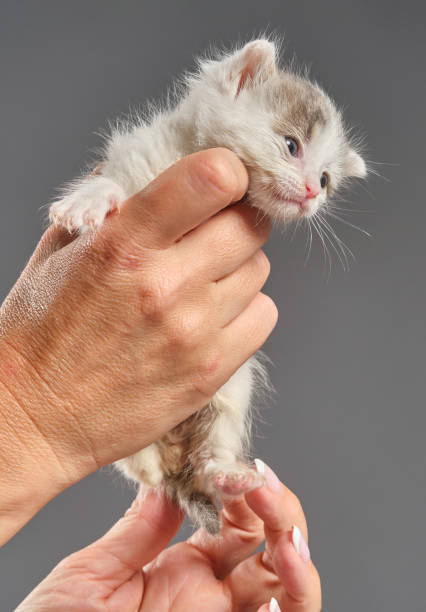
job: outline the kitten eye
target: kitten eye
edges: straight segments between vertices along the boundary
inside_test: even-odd
[[[297,157],[298,155],[298,150],[299,148],[297,143],[296,140],[290,137],[285,137],[285,141],[287,146],[290,153],[293,157]]]
[[[324,189],[327,185],[329,181],[329,178],[327,173],[323,173],[321,176],[320,182],[321,188],[323,188]]]

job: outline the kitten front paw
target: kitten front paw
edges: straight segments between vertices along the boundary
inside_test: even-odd
[[[215,489],[219,494],[229,496],[239,496],[264,485],[265,481],[264,476],[253,469],[243,466],[233,466],[228,469],[222,470],[215,475],[214,480]]]
[[[91,228],[99,228],[102,224],[107,214],[111,211],[118,209],[125,198],[124,190],[109,179],[93,177],[89,182],[83,184],[74,191],[69,193],[62,199],[54,202],[50,207],[49,216],[51,222],[62,227],[66,228],[69,232],[78,231],[82,232]]]
[[[51,205],[49,216],[50,221],[56,225],[62,226],[70,232],[78,230],[83,230],[85,226],[95,228],[101,225],[110,207],[105,201],[98,201],[94,204],[93,202],[83,202],[80,200],[73,201],[70,197],[63,200],[55,202]]]

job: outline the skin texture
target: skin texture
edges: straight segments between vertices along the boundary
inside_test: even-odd
[[[101,231],[77,236],[52,226],[46,231],[27,266],[0,310],[0,544],[6,541],[50,499],[91,472],[148,445],[207,403],[217,390],[265,341],[277,321],[277,310],[271,299],[260,292],[269,272],[269,264],[261,249],[271,231],[267,220],[258,221],[255,209],[237,203],[247,190],[247,171],[235,155],[226,149],[212,149],[182,159],[106,219]]]
[[[311,560],[306,561],[298,554],[291,541],[291,527],[297,524],[307,541],[307,529],[305,517],[299,499],[281,483],[276,491],[271,489],[267,485],[233,501],[222,512],[224,528],[220,539],[207,536],[204,531],[198,531],[185,542],[164,549],[181,524],[182,518],[176,508],[152,492],[143,501],[138,497],[124,517],[101,539],[64,559],[18,608],[17,612],[48,612],[56,610],[87,612],[106,610],[112,612],[157,612],[197,610],[208,612],[268,612],[270,598],[274,596],[284,612],[318,612],[321,608],[321,591],[318,573]],[[266,553],[253,553],[266,537]]]

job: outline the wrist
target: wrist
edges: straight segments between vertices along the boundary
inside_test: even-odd
[[[48,391],[40,383],[26,358],[3,339],[0,343],[0,545],[9,539],[35,514],[47,503],[62,491],[90,473],[89,463],[69,461],[67,445],[60,442],[65,424],[62,417],[55,418],[55,412],[62,412],[61,407],[53,403]]]

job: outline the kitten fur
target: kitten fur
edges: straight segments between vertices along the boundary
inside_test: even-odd
[[[249,175],[248,202],[281,224],[302,219],[313,219],[320,209],[326,209],[328,199],[350,177],[365,177],[366,166],[344,126],[341,114],[332,101],[317,84],[288,67],[279,68],[276,43],[262,39],[250,42],[241,48],[200,62],[196,73],[186,76],[175,105],[153,112],[149,119],[120,124],[108,136],[98,175],[85,176],[71,184],[50,208],[50,220],[73,231],[100,227],[107,213],[118,208],[129,197],[143,188],[159,174],[182,157],[199,150],[221,146],[233,150],[246,165]],[[265,371],[254,356],[238,370],[205,407],[153,444],[115,464],[126,476],[148,487],[160,487],[185,510],[191,520],[213,534],[220,532],[220,501],[229,496],[239,495],[263,484],[263,476],[249,465],[250,399],[259,380],[265,381]]]

